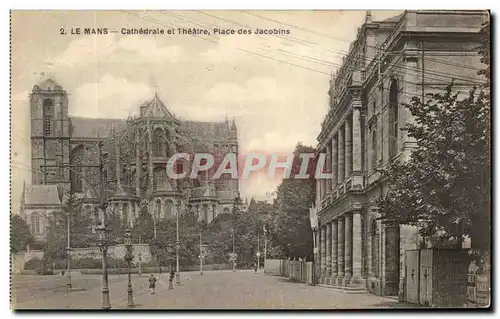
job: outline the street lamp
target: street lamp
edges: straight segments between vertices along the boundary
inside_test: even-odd
[[[108,279],[107,266],[107,262],[108,236],[106,226],[102,223],[95,228],[97,232],[99,237],[98,245],[101,250],[102,254],[102,309],[110,309],[111,307],[109,296]]]
[[[232,234],[232,251],[233,267],[233,272],[237,271],[236,270],[236,266],[235,249],[235,243],[234,228],[231,228]]]
[[[173,285],[172,266],[172,262],[173,248],[171,244],[169,242],[167,245],[167,253],[169,264],[169,290],[173,290]]]
[[[130,307],[134,307],[133,294],[133,292],[131,280],[131,263],[133,259],[132,248],[131,235],[131,231],[127,228],[125,232],[125,241],[126,253],[124,258],[126,261],[128,265],[128,279],[127,298],[128,302],[127,303],[127,307],[132,308]]]
[[[257,261],[257,268],[259,271],[260,267],[260,252],[257,252],[256,255],[258,260]]]
[[[200,275],[203,275],[203,259],[202,242],[202,233],[200,229],[200,239],[199,246],[200,256],[199,254],[200,262]]]
[[[173,203],[175,204],[176,220],[176,276],[175,274],[176,280],[176,284],[179,285],[180,285],[180,280],[179,254],[180,247],[179,234],[179,211],[177,203]]]
[[[63,197],[63,205],[64,205],[66,209],[67,231],[67,245],[66,250],[67,256],[66,254],[67,262],[67,268],[66,272],[67,276],[67,283],[66,285],[68,290],[72,288],[71,277],[71,249],[72,251],[70,244],[70,221],[71,199],[71,195]]]

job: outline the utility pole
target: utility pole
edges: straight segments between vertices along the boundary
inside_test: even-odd
[[[267,230],[264,226],[264,272],[265,274],[265,270],[267,258]]]
[[[203,263],[202,246],[202,231],[200,227],[200,240],[199,245],[200,249],[199,247],[200,253],[200,275],[203,275]]]
[[[237,271],[236,270],[236,265],[235,248],[235,240],[234,227],[231,228],[232,234],[232,250],[233,268],[233,272]]]
[[[102,309],[110,309],[111,307],[109,296],[108,278],[107,265],[107,242],[105,224],[106,226],[106,218],[105,195],[105,185],[103,164],[102,142],[99,142],[99,162],[100,184],[100,194],[99,198],[100,202],[100,206],[102,213],[102,226],[103,232],[102,237],[103,241],[102,250],[102,265],[103,269],[102,274]]]
[[[260,234],[258,234],[257,237],[258,248],[257,255],[258,260],[257,265],[257,269],[260,270]]]
[[[67,288],[68,290],[72,288],[71,277],[71,251],[70,230],[70,222],[71,214],[73,210],[72,202],[73,198],[73,186],[71,182],[70,185],[70,192],[68,201],[66,209],[67,225],[67,279]]]
[[[422,40],[421,45],[421,64],[422,68],[421,83],[421,103],[424,103],[424,86],[425,80],[424,76],[425,72],[424,59],[424,51],[425,51],[424,47],[424,43]]]
[[[179,255],[180,246],[179,235],[179,205],[175,205],[177,206],[176,209],[176,284],[179,285],[180,285],[180,278]]]

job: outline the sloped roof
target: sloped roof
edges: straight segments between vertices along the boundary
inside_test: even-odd
[[[71,117],[72,129],[72,137],[79,138],[108,138],[111,128],[115,128],[115,131],[119,131],[126,127],[126,119],[93,118]]]
[[[62,195],[60,188],[56,185],[33,185],[26,187],[25,198],[25,205],[61,205]]]
[[[225,140],[230,137],[229,130],[229,124],[226,122],[202,122],[188,121],[184,121],[182,124],[183,126],[189,133],[201,138],[204,138],[208,140]]]
[[[154,98],[150,101],[144,103],[141,107],[141,116],[161,117],[165,117],[174,118],[172,114],[166,107],[159,97],[158,94],[155,94]]]
[[[51,78],[47,78],[43,80],[36,84],[40,90],[44,90],[48,91],[53,90],[62,90],[62,86],[54,80]]]

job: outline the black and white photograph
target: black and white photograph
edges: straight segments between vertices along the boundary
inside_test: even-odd
[[[492,225],[491,11],[485,10],[367,10],[10,10],[10,306],[12,310],[348,310],[492,309]]]

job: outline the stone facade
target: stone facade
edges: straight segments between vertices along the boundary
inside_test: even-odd
[[[412,97],[420,97],[424,94],[443,90],[453,79],[456,88],[466,93],[470,87],[482,83],[476,72],[481,66],[476,48],[479,44],[478,32],[482,24],[489,20],[488,13],[477,11],[407,11],[401,15],[382,21],[372,21],[371,14],[367,13],[365,23],[359,28],[357,37],[343,63],[330,82],[330,105],[318,138],[318,151],[327,155],[327,169],[333,174],[331,179],[318,179],[316,203],[318,214],[318,228],[315,235],[319,243],[319,251],[315,256],[319,261],[321,272],[318,276],[322,284],[365,287],[372,292],[381,295],[397,295],[404,266],[404,249],[418,248],[418,237],[414,228],[382,223],[378,218],[375,200],[387,192],[387,187],[376,169],[399,157],[406,160],[415,144],[400,128],[412,120],[410,112],[401,104],[409,103]]]
[[[68,116],[68,95],[61,85],[49,77],[35,85],[30,95],[32,158],[32,184],[23,191],[21,202],[21,214],[41,241],[45,238],[47,217],[56,210],[63,210],[63,199],[72,191],[81,203],[84,210],[93,220],[94,227],[101,221],[98,208],[100,192],[99,155],[98,144],[102,142],[102,153],[107,211],[108,216],[118,215],[124,227],[131,227],[142,210],[150,214],[156,224],[161,220],[174,218],[178,212],[192,211],[198,218],[209,223],[220,214],[231,212],[235,204],[239,203],[239,186],[237,178],[233,179],[225,173],[221,178],[212,179],[217,166],[228,153],[238,158],[239,147],[235,121],[208,122],[183,121],[174,116],[156,94],[152,99],[139,106],[140,111],[137,117],[125,119],[81,118]],[[194,178],[189,178],[195,153],[209,153],[215,157],[215,167],[207,171],[202,171]],[[186,177],[182,179],[170,179],[167,173],[167,163],[170,157],[178,153],[187,153],[192,156],[188,159],[178,159],[173,168],[175,173],[186,172]]]

